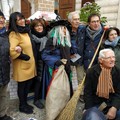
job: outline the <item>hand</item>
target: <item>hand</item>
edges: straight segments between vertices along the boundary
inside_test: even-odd
[[[70,55],[70,57],[71,59],[76,57],[74,53],[73,55]]]
[[[17,53],[21,53],[22,52],[22,48],[20,46],[16,46],[15,49],[15,50]]]
[[[112,120],[110,119],[115,119],[117,110],[115,107],[111,107],[107,113],[106,118]]]
[[[61,62],[65,65],[67,63],[67,59],[61,59]]]
[[[60,60],[59,60],[55,62],[55,65],[58,66],[63,65],[62,61]]]

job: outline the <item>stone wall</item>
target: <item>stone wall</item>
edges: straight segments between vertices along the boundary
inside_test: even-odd
[[[54,0],[35,0],[35,4],[34,2],[35,6],[35,11],[40,10],[41,11],[45,11],[54,12]]]
[[[120,18],[119,20],[120,16],[120,1],[118,0],[111,1],[109,0],[96,0],[96,2],[99,6],[100,4],[101,10],[101,15],[107,17],[108,23],[106,24],[120,28],[120,25],[117,23],[120,23]]]

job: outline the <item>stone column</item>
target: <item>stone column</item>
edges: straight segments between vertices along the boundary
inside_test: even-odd
[[[6,20],[9,20],[9,17],[10,13],[14,12],[13,11],[14,1],[12,0],[7,1],[9,0],[3,0],[1,1],[3,12],[6,18]],[[6,8],[7,8],[7,9],[6,10]]]

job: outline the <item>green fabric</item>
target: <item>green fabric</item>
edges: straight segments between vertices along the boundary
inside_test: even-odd
[[[67,38],[62,36],[60,33],[60,27],[62,26],[58,26],[56,27],[55,27],[50,31],[49,36],[51,38],[53,38],[53,45],[60,45],[60,44],[64,46],[66,45],[70,47],[71,45],[70,41],[68,40],[67,39]]]
[[[70,82],[72,82],[72,72],[70,72]]]
[[[49,67],[49,72],[52,77],[53,69]]]

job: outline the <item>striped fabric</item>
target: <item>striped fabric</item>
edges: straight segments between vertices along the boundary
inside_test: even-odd
[[[103,97],[107,99],[109,99],[109,93],[114,93],[115,92],[113,86],[111,73],[111,69],[106,68],[102,66],[101,65],[101,69],[102,69],[100,74],[98,82],[96,95],[100,96],[98,97]]]

